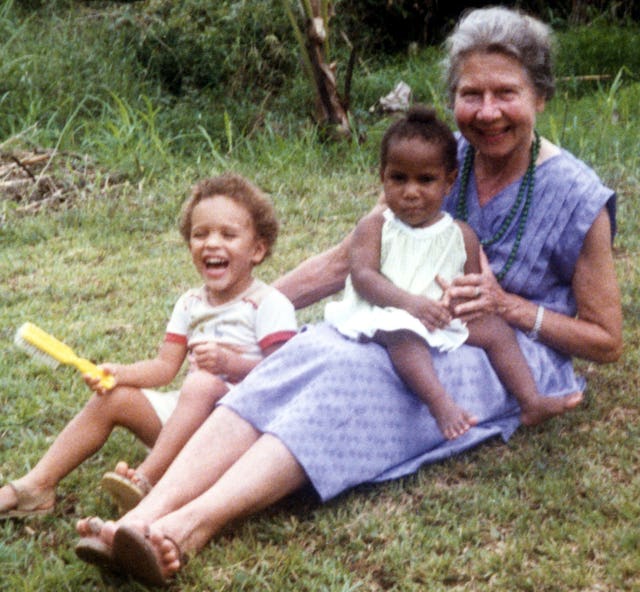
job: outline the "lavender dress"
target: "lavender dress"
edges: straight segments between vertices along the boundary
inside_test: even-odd
[[[464,345],[450,353],[432,352],[435,367],[445,387],[457,403],[478,417],[481,423],[451,442],[444,439],[427,407],[396,376],[385,348],[373,343],[363,344],[348,340],[326,324],[308,327],[262,363],[221,401],[263,432],[276,434],[301,464],[322,501],[359,484],[393,479],[413,473],[423,464],[438,461],[475,446],[495,435],[507,440],[519,425],[519,409],[516,400],[503,389],[482,349]],[[613,223],[615,214],[615,193],[603,186],[593,171],[565,151],[537,167],[533,200],[517,259],[502,282],[505,289],[559,312],[574,316],[577,307],[571,289],[571,277],[587,231],[602,208],[607,207]],[[584,389],[584,380],[575,376],[570,358],[518,332],[517,337],[542,394],[557,396]],[[481,238],[493,235],[517,195],[518,181],[480,209],[473,177],[469,184],[469,222]],[[495,272],[500,270],[513,245],[516,228],[511,228],[499,243],[486,249]],[[457,184],[446,208],[454,213]],[[466,141],[460,140],[461,152]]]

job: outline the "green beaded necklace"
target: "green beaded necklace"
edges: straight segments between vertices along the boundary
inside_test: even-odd
[[[501,271],[495,275],[499,281],[503,279],[514,263],[524,232],[529,213],[534,187],[535,164],[537,160],[540,148],[540,136],[534,129],[534,140],[532,145],[530,162],[521,182],[516,199],[514,203],[497,232],[491,237],[480,241],[483,246],[489,246],[500,240],[510,227],[524,200],[524,204],[519,217],[515,240],[510,253]],[[475,151],[472,146],[468,145],[465,152],[458,195],[458,200],[456,208],[456,217],[466,222],[468,218],[467,189],[474,159]]]

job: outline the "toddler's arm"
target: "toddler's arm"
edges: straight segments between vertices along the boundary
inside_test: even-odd
[[[466,260],[464,268],[464,275],[449,283],[439,276],[436,279],[443,291],[442,302],[453,314],[456,307],[463,302],[473,299],[478,300],[480,296],[480,289],[476,281],[482,271],[481,260],[481,244],[474,230],[466,223],[462,221],[456,220],[456,222],[462,231],[466,254]],[[455,285],[465,284],[468,282],[471,287],[466,299],[451,293],[456,292]],[[473,320],[474,316],[462,318],[466,322]]]
[[[455,220],[462,231],[466,253],[466,261],[464,271],[465,274],[479,273],[481,268],[480,263],[480,242],[474,230],[469,225],[464,222]]]

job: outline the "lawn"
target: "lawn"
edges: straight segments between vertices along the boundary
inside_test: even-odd
[[[619,210],[615,260],[623,297],[625,352],[620,362],[606,366],[576,362],[589,381],[583,406],[538,428],[520,429],[506,445],[496,440],[461,456],[423,469],[410,478],[352,491],[322,506],[307,491],[294,496],[268,511],[229,528],[188,564],[171,589],[187,591],[350,591],[571,591],[612,592],[640,590],[640,425],[638,408],[640,347],[640,165],[637,147],[640,113],[640,85],[627,75],[576,94],[563,86],[538,123],[541,133],[585,159],[618,194]],[[387,117],[366,115],[366,142],[324,143],[310,124],[278,126],[269,120],[247,140],[227,133],[227,145],[212,144],[195,128],[188,132],[201,137],[201,151],[173,153],[156,126],[170,106],[150,103],[148,110],[112,101],[111,133],[95,139],[95,152],[44,141],[54,127],[0,137],[1,167],[29,154],[47,154],[47,173],[60,191],[59,199],[24,201],[0,195],[0,483],[19,476],[35,464],[51,441],[90,395],[75,370],[46,368],[13,345],[14,332],[24,321],[32,321],[95,361],[131,361],[155,354],[176,296],[198,281],[176,225],[180,204],[195,180],[229,169],[245,174],[271,193],[283,226],[274,255],[257,270],[261,278],[271,281],[300,261],[339,241],[377,198],[376,150]],[[103,449],[59,485],[55,513],[48,517],[0,522],[0,589],[29,591],[142,590],[137,583],[105,574],[79,561],[74,555],[75,521],[85,515],[115,516],[115,509],[98,487],[100,476],[122,458],[134,463],[144,457],[145,448],[124,431],[116,431]],[[415,77],[420,57],[368,73],[391,89],[398,77]],[[322,304],[300,311],[301,323],[320,319]],[[122,154],[110,160],[103,157],[107,135]],[[421,89],[416,99],[432,100],[427,89]],[[134,175],[128,166],[135,161],[141,166]]]

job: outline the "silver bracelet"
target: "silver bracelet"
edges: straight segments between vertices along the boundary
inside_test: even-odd
[[[542,305],[539,305],[537,309],[536,318],[532,330],[527,333],[528,337],[535,341],[538,340],[540,330],[542,325],[545,309]]]

